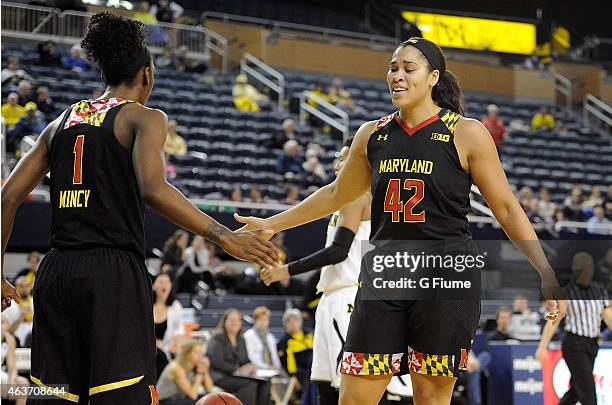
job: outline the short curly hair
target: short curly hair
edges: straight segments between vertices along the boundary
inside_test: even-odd
[[[141,69],[150,65],[151,61],[151,56],[146,44],[148,33],[147,26],[138,21],[108,12],[102,12],[92,16],[88,24],[87,31],[81,42],[81,46],[85,51],[89,59],[97,64],[102,73],[102,79],[108,85],[114,86],[122,84],[132,84],[136,76]]]

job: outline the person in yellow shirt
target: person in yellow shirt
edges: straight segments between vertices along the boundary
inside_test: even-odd
[[[167,138],[164,147],[164,151],[168,154],[181,156],[187,154],[187,146],[185,141],[177,132],[177,122],[174,120],[170,120],[168,123],[168,127]]]
[[[7,129],[9,129],[19,122],[22,116],[25,115],[25,108],[18,104],[18,96],[16,92],[11,92],[7,97],[7,102],[1,106],[1,114],[5,121]]]
[[[150,5],[148,1],[144,1],[140,3],[138,11],[135,12],[132,17],[134,19],[148,25],[156,25],[158,22],[156,16],[150,13]]]
[[[343,85],[342,80],[336,77],[332,82],[329,92],[328,97],[329,102],[337,106],[346,111],[353,111],[355,107],[352,97],[349,91],[344,88]]]
[[[232,92],[236,108],[241,111],[245,111],[260,112],[260,102],[269,100],[267,96],[261,93],[253,86],[249,84],[246,74],[239,74],[236,78],[236,83],[233,87]]]
[[[311,91],[312,95],[313,95],[322,99],[325,101],[329,102],[329,98],[328,96],[324,91],[324,87],[322,83],[323,82],[317,82],[314,87]],[[312,106],[312,107],[317,108],[317,103],[314,99],[310,98],[308,98],[307,103]]]
[[[532,119],[531,125],[531,129],[534,131],[542,129],[546,130],[550,130],[554,129],[556,125],[554,117],[548,110],[546,106],[542,105],[539,111]]]

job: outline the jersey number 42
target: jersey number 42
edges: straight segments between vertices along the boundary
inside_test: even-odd
[[[385,196],[384,207],[385,212],[391,213],[392,222],[400,222],[401,213],[403,216],[403,222],[425,222],[425,210],[418,213],[414,212],[415,207],[424,197],[424,182],[419,179],[407,179],[403,181],[403,190],[415,190],[409,199],[405,202],[401,199],[402,183],[401,179],[390,179]]]

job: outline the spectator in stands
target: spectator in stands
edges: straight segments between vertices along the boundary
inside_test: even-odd
[[[564,213],[566,218],[571,221],[580,221],[584,220],[584,215],[582,209],[583,200],[582,193],[580,186],[576,185],[571,189],[570,195],[566,198],[564,202],[565,208]]]
[[[167,47],[166,47],[161,55],[156,58],[155,63],[156,67],[159,68],[174,68],[174,58],[173,53],[171,48]]]
[[[72,70],[77,72],[88,71],[90,70],[90,66],[88,62],[83,58],[82,54],[82,50],[79,44],[74,44],[71,48],[69,56],[65,57],[63,63],[64,63],[64,67]]]
[[[2,105],[1,110],[2,117],[4,118],[7,129],[10,130],[21,118],[25,113],[25,108],[18,104],[19,97],[17,93],[13,92],[8,94],[6,103]]]
[[[511,324],[508,330],[511,335],[520,340],[539,340],[540,336],[540,317],[539,313],[530,310],[528,300],[524,295],[518,295],[513,302],[513,312]]]
[[[606,253],[606,255],[597,263],[595,272],[592,280],[599,282],[605,287],[606,287],[609,293],[612,293],[612,247]]]
[[[157,4],[153,4],[150,9],[150,13],[156,17],[157,21],[170,23],[174,22],[177,17],[181,16],[184,10],[182,6],[177,3],[173,1],[165,0],[158,0]]]
[[[259,188],[259,186],[254,184],[250,188],[249,201],[252,202],[259,203],[263,203],[264,201],[262,194]]]
[[[263,144],[269,148],[278,149],[282,149],[285,143],[290,140],[296,140],[297,142],[295,131],[295,122],[292,118],[288,118],[283,121],[282,126],[282,130],[274,133],[270,138],[265,140]]]
[[[325,101],[329,101],[327,95],[324,90],[324,86],[322,82],[321,81],[317,81],[314,86],[314,87],[311,91],[312,95],[322,99]],[[312,106],[312,107],[317,108],[318,104],[314,99],[310,98],[308,98],[307,103]]]
[[[210,371],[215,385],[235,395],[246,405],[268,405],[270,400],[270,385],[266,382],[237,377],[236,373],[245,376],[255,375],[256,368],[249,360],[245,341],[242,335],[242,318],[240,313],[237,309],[231,308],[226,310],[217,328],[208,345],[207,354],[210,359]]]
[[[612,202],[612,185],[609,185],[606,192],[606,197],[605,202]]]
[[[179,301],[175,298],[171,279],[169,273],[161,273],[155,277],[153,284],[153,294],[154,302],[153,306],[155,329],[157,347],[162,350],[169,356],[180,344],[180,338],[185,334],[185,330],[183,322],[183,308]]]
[[[19,68],[19,58],[12,56],[8,58],[7,67],[3,68],[0,74],[1,76],[1,82],[3,86],[7,86],[16,85],[23,80],[31,80],[31,76],[24,70]]]
[[[526,214],[529,220],[532,224],[537,233],[545,229],[547,224],[545,220],[539,211],[539,202],[537,198],[532,198],[529,203],[526,210]]]
[[[157,385],[157,389],[160,405],[164,405],[165,400],[171,401],[175,401],[188,398],[195,401],[200,395],[212,392],[214,388],[213,380],[210,375],[210,360],[204,355],[205,345],[199,341],[193,340],[184,343],[176,359],[172,361],[165,367],[158,380]]]
[[[319,187],[326,185],[327,175],[323,166],[318,158],[318,154],[317,150],[313,149],[308,149],[306,153],[306,162],[303,163],[303,168],[306,174],[305,182],[307,187],[313,185]]]
[[[317,404],[316,395],[316,385],[310,383],[310,374],[312,362],[313,340],[313,332],[303,330],[302,313],[297,309],[288,309],[283,315],[283,322],[285,333],[281,338],[278,345],[279,356],[283,367],[290,376],[297,379],[301,392],[301,404]]]
[[[158,21],[155,15],[150,13],[150,2],[146,1],[139,2],[138,8],[132,16],[132,18],[145,24],[150,25],[157,25]]]
[[[28,255],[26,259],[26,266],[19,271],[16,275],[14,279],[15,283],[18,278],[23,276],[29,281],[32,286],[34,286],[35,281],[41,258],[40,253],[36,251],[31,251]]]
[[[164,153],[165,157],[165,172],[166,178],[168,182],[172,183],[177,179],[177,175],[176,168],[170,161],[169,159],[170,155],[168,153]]]
[[[470,355],[468,358],[468,364],[467,369],[468,373],[467,380],[467,386],[468,398],[473,405],[482,405],[481,378],[482,373],[487,370],[491,362],[491,357],[489,343],[493,341],[504,341],[514,339],[507,333],[512,321],[512,309],[508,307],[501,307],[497,310],[496,317],[497,330],[487,335],[485,349],[477,355]]]
[[[608,225],[612,223],[612,222],[605,217],[605,212],[603,207],[600,205],[595,207],[593,211],[594,215],[586,221],[588,224],[587,231],[589,234],[600,235],[611,235],[612,233],[608,230],[597,227],[597,225]]]
[[[299,201],[299,188],[293,185],[288,187],[287,196],[281,201],[283,204],[294,205],[298,203]]]
[[[597,186],[593,186],[591,190],[591,193],[583,203],[583,208],[593,208],[597,206],[601,206],[602,205],[604,201],[601,189]]]
[[[33,324],[33,318],[34,312],[32,292],[32,284],[23,276],[19,276],[15,282],[15,287],[21,298],[21,303],[12,305],[3,313],[10,325],[9,332],[16,337],[19,347],[29,347],[30,343]]]
[[[189,240],[189,236],[186,231],[179,229],[165,242],[164,253],[161,262],[160,267],[165,264],[169,264],[173,266],[173,270],[175,273],[177,269],[183,265],[185,258],[184,252],[188,245]]]
[[[244,338],[250,362],[258,369],[270,369],[281,370],[281,365],[278,354],[276,337],[269,331],[271,311],[266,306],[259,306],[254,309],[253,316],[255,322],[252,328],[244,332]]]
[[[539,212],[542,217],[548,222],[552,221],[556,207],[556,205],[553,201],[552,203],[550,193],[547,188],[541,187],[539,194]]]
[[[351,112],[355,110],[355,105],[351,96],[350,92],[343,87],[342,79],[336,77],[332,82],[327,98],[330,103],[346,111]]]
[[[533,116],[531,123],[531,128],[533,131],[542,130],[550,130],[554,129],[556,125],[554,117],[549,111],[546,106],[542,105],[539,110],[540,111]]]
[[[49,90],[47,86],[41,86],[37,88],[36,93],[37,94],[35,102],[37,106],[39,111],[41,111],[48,118],[55,110],[55,108],[52,100],[49,95]]]
[[[187,152],[187,146],[185,140],[178,134],[177,129],[177,122],[174,120],[170,120],[168,123],[167,136],[166,141],[164,146],[164,150],[167,154],[179,156],[185,155]]]
[[[57,45],[53,40],[49,40],[44,42],[37,45],[37,50],[39,55],[38,64],[42,66],[51,67],[59,67],[63,66],[61,56],[57,52]]]
[[[18,85],[18,89],[17,93],[18,95],[18,104],[25,107],[28,102],[34,101],[34,96],[32,92],[32,87],[31,83],[27,80],[21,80]]]
[[[612,201],[606,201],[604,204],[605,215],[607,219],[611,220],[612,222]]]
[[[242,200],[242,190],[240,186],[234,186],[230,192],[229,195],[229,200],[233,202],[241,202]]]
[[[1,344],[2,348],[1,353],[2,359],[2,363],[6,365],[6,371],[4,368],[0,370],[0,381],[3,386],[10,384],[14,384],[20,386],[15,388],[23,389],[29,386],[28,380],[18,375],[17,372],[15,357],[16,345],[15,337],[9,332],[9,326],[3,314],[1,324]],[[3,388],[2,398],[14,400],[16,405],[26,405],[26,396],[15,397],[12,395],[5,394]]]
[[[202,281],[208,286],[209,290],[214,292],[216,289],[215,282],[211,270],[209,257],[210,253],[206,243],[205,239],[198,235],[193,238],[191,245],[185,251],[185,266],[183,272],[179,278],[177,291],[182,292],[187,292],[191,294],[195,293],[198,281]]]
[[[32,136],[35,138],[43,131],[46,126],[46,122],[42,113],[38,111],[36,103],[30,101],[26,103],[24,109],[25,113],[13,128],[10,129],[7,133],[7,139],[15,148],[15,150],[19,150],[19,144],[22,139],[27,136]]]
[[[185,45],[181,45],[177,50],[173,61],[174,67],[177,71],[181,72],[202,73],[206,73],[210,68],[210,54],[207,48],[202,55],[206,59],[200,60],[189,60],[188,55],[188,47]]]
[[[498,150],[499,151],[503,143],[504,138],[507,133],[505,126],[498,113],[499,110],[496,104],[491,104],[487,106],[487,115],[482,120],[483,125],[488,129]]]
[[[232,90],[233,99],[237,110],[242,111],[260,112],[260,104],[267,101],[268,97],[261,93],[253,86],[248,83],[247,75],[242,73],[236,76],[236,82]]]
[[[302,173],[303,169],[302,165],[303,163],[302,159],[298,156],[299,146],[296,140],[288,140],[284,145],[283,150],[283,154],[279,156],[276,166],[276,172],[283,175],[287,175],[289,173],[293,173],[294,175],[298,175]]]
[[[526,186],[525,186],[520,189],[520,190],[518,194],[518,200],[525,211],[528,209],[529,204],[534,197],[534,195],[533,191],[530,187]]]

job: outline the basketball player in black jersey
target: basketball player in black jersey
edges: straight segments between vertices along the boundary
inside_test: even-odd
[[[2,255],[3,259],[17,206],[49,170],[51,181],[52,225],[50,242],[52,249],[41,263],[33,295],[36,312],[33,329],[31,378],[37,385],[68,384],[68,390],[58,393],[58,403],[100,404],[154,404],[158,402],[155,386],[155,344],[151,285],[144,262],[145,246],[143,221],[145,202],[178,225],[218,244],[232,256],[265,266],[276,263],[277,253],[270,243],[251,233],[232,232],[203,213],[165,180],[163,148],[166,139],[167,117],[162,111],[144,107],[152,91],[154,70],[151,56],[145,44],[147,34],[144,24],[105,12],[92,16],[81,45],[100,69],[107,90],[99,99],[79,101],[71,106],[42,132],[33,149],[20,161],[2,189]],[[3,278],[3,309],[9,298],[17,298]]]
[[[394,241],[472,241],[467,218],[470,185],[476,183],[508,237],[514,241],[540,274],[549,312],[547,318],[558,321],[565,315],[565,303],[549,291],[558,292],[558,284],[532,227],[509,187],[490,134],[478,120],[463,118],[462,95],[455,77],[447,70],[444,55],[438,46],[424,38],[412,38],[399,45],[391,59],[387,79],[392,100],[397,112],[381,119],[363,124],[357,132],[349,156],[335,182],[322,188],[293,208],[267,219],[235,216],[248,230],[263,230],[268,235],[325,217],[372,188],[371,243]],[[343,360],[340,399],[342,405],[372,405],[378,403],[393,374],[410,371],[416,405],[449,405],[457,376],[464,371],[480,312],[480,301],[465,301],[458,305],[444,301],[421,301],[365,300],[359,298],[364,289],[360,287],[350,322]]]

